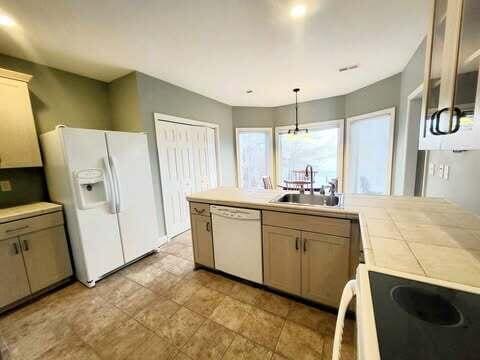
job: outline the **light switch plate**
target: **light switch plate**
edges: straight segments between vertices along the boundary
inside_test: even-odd
[[[444,170],[444,165],[442,164],[440,164],[437,169],[437,174],[439,178],[443,178]]]
[[[444,165],[443,174],[443,178],[444,180],[448,180],[449,178],[449,165]]]
[[[434,176],[435,172],[435,165],[434,163],[430,163],[428,169],[428,173],[430,176]]]
[[[3,180],[5,181],[0,181],[0,191],[5,192],[13,191],[12,190],[11,184],[9,180]]]

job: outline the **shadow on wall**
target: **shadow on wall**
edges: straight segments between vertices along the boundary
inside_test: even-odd
[[[0,170],[0,181],[7,180],[11,182],[12,191],[6,192],[0,192],[0,208],[24,204],[39,201],[45,201],[48,199],[48,195],[43,168],[39,167],[33,168],[4,169]]]

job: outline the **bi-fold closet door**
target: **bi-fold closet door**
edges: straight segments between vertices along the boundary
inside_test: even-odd
[[[207,127],[189,125],[157,120],[156,130],[162,189],[163,203],[168,237],[172,237],[190,228],[189,211],[186,196],[194,192],[204,191],[217,186],[217,175],[215,130]]]

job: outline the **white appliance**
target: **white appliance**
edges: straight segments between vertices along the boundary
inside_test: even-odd
[[[262,260],[261,216],[260,211],[256,210],[211,205],[210,210],[212,217],[212,227],[214,250],[215,268],[229,274],[258,283],[263,283]]]
[[[69,128],[62,126],[57,126],[56,130],[40,135],[49,195],[53,201],[62,204],[64,208],[77,277],[81,282],[90,287],[94,286],[96,281],[111,272],[155,249],[161,245],[159,236],[146,134]]]
[[[356,346],[357,360],[380,360],[377,337],[373,315],[373,306],[369,288],[370,286],[367,269],[364,264],[360,264],[357,268],[355,280],[350,280],[344,288],[340,302],[334,338],[332,360],[340,360],[343,331],[346,312],[351,301],[356,298],[355,306],[356,322]]]

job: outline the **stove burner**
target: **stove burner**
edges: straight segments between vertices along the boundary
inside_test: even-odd
[[[436,293],[427,290],[412,286],[401,285],[394,287],[391,291],[391,297],[404,311],[417,318],[428,323],[441,326],[459,326],[463,321],[463,316],[453,304],[443,297]]]

